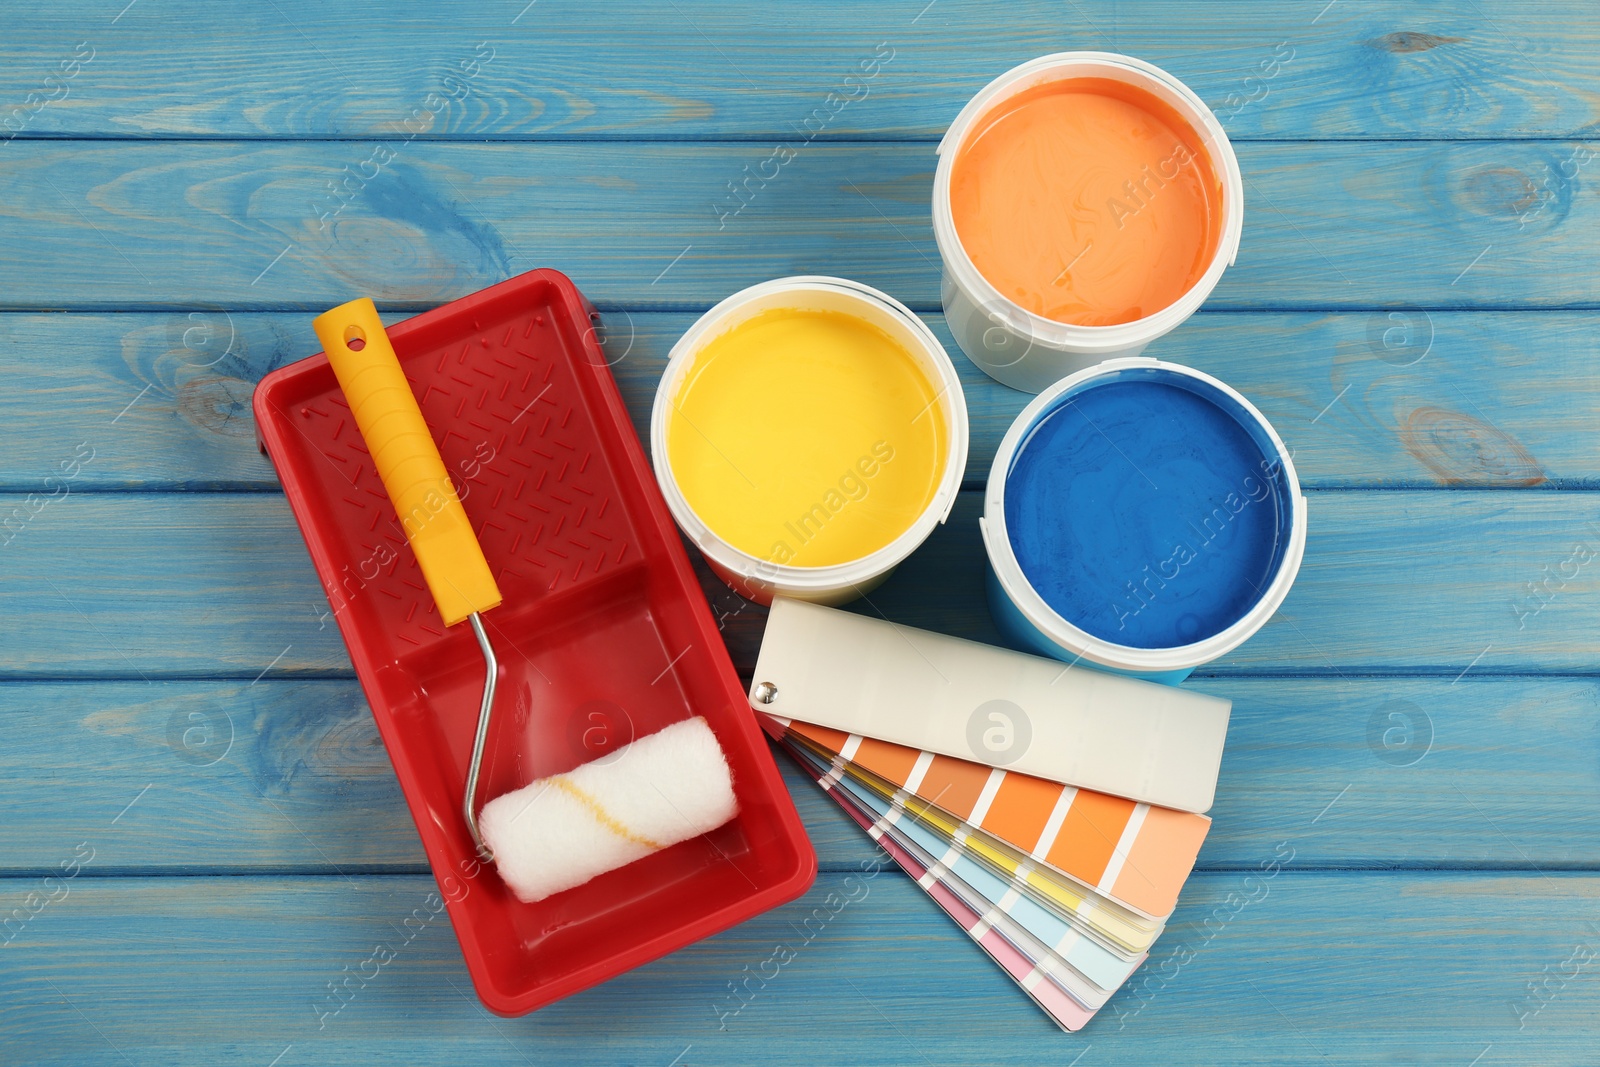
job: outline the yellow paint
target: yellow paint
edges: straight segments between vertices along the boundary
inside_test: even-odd
[[[880,328],[844,312],[777,309],[764,312],[715,337],[697,353],[677,392],[666,430],[668,462],[690,507],[712,531],[733,547],[769,562],[805,567],[833,565],[860,559],[891,543],[921,515],[936,494],[948,456],[946,416],[939,390],[908,351]]]

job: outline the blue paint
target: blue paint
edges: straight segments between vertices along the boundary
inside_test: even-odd
[[[1118,371],[1068,394],[1030,428],[1007,474],[1004,497],[1005,522],[1014,552],[1027,580],[1055,612],[1089,634],[1120,645],[1146,649],[1178,647],[1216,635],[1244,616],[1266,591],[1288,548],[1291,523],[1290,492],[1269,437],[1234,401],[1197,380],[1154,368]]]

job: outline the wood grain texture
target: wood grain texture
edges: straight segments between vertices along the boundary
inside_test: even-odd
[[[245,495],[69,494],[53,501],[43,494],[0,498],[0,522],[11,520],[4,560],[7,579],[0,594],[17,611],[0,623],[7,673],[56,677],[100,674],[144,680],[172,673],[195,676],[235,674],[250,682],[275,660],[274,671],[350,674],[349,661],[287,504],[282,498]]]
[[[1600,530],[1593,501],[1588,493],[1314,491],[1309,494],[1309,533],[1304,563],[1288,599],[1265,628],[1239,648],[1205,667],[1201,673],[1308,672],[1335,678],[1363,672],[1432,673],[1551,671],[1592,672],[1597,664],[1590,638],[1600,606]],[[975,523],[982,505],[977,493],[963,493],[949,521],[883,585],[850,609],[999,644],[983,594],[984,549]],[[753,663],[759,643],[760,614],[753,609],[732,617],[725,631],[737,663]]]
[[[1600,383],[1589,372],[1600,360],[1600,316],[1592,312],[1428,312],[1411,309],[1347,313],[1205,312],[1147,350],[1148,354],[1201,368],[1239,389],[1260,408],[1293,449],[1301,482],[1310,487],[1600,487]],[[0,392],[0,490],[40,491],[81,444],[95,451],[71,486],[75,489],[259,490],[277,486],[276,474],[256,449],[249,395],[262,374],[316,351],[308,314],[202,310],[115,314],[0,314],[0,373],[11,387]],[[696,315],[618,309],[605,315],[604,344],[641,439],[647,440],[650,405],[669,350]],[[1003,387],[971,364],[949,336],[941,314],[924,315],[961,375],[971,426],[967,484],[982,486],[999,440],[1031,396]]]
[[[0,751],[0,808],[30,813],[8,828],[0,876],[48,872],[88,832],[116,818],[115,831],[96,838],[95,872],[426,872],[426,863],[371,716],[354,681],[265,681],[257,683],[13,683],[0,685],[0,715],[8,741]],[[1233,714],[1201,869],[1253,868],[1279,841],[1293,837],[1299,867],[1448,868],[1600,868],[1600,811],[1590,802],[1600,784],[1600,683],[1593,679],[1473,679],[1204,679],[1195,688],[1234,700]],[[777,757],[825,870],[852,871],[875,852],[870,842],[786,756]]]
[[[1508,498],[1492,494],[1387,494],[1324,492],[1311,495],[1312,531],[1307,557],[1290,598],[1268,626],[1252,640],[1206,668],[1206,672],[1307,671],[1342,677],[1345,671],[1593,671],[1595,660],[1585,636],[1594,624],[1595,550],[1600,545],[1591,502],[1583,494]],[[982,591],[983,552],[975,520],[982,506],[977,493],[964,493],[949,521],[878,590],[850,609],[999,644]],[[738,665],[753,667],[760,631],[760,609],[731,603],[709,575],[704,584],[726,618],[724,632]]]
[[[1589,875],[1457,875],[1300,873],[1293,839],[1281,845],[1272,877],[1235,872],[1197,876],[1190,884],[1142,982],[1120,993],[1082,1036],[1064,1037],[902,875],[824,874],[808,896],[718,936],[519,1020],[494,1019],[476,1004],[445,916],[431,917],[433,882],[425,877],[107,879],[81,875],[8,944],[0,982],[11,1035],[37,1064],[168,1063],[386,1064],[432,1059],[441,1046],[476,1064],[741,1063],[793,1059],[812,1064],[1064,1064],[1080,1053],[1107,1064],[1468,1063],[1490,1044],[1505,1063],[1588,1064],[1599,1036],[1600,984],[1569,960],[1600,942],[1600,881]],[[758,971],[779,945],[795,956],[745,1000],[734,1000],[728,986]],[[844,903],[807,942],[801,923],[831,895]],[[1552,975],[1541,1011],[1524,1009],[1527,984]],[[326,988],[352,975],[343,1007]],[[368,965],[380,946],[394,959]]]
[[[511,1],[450,8],[402,0],[375,8],[291,0],[246,7],[178,0],[17,9],[0,32],[0,719],[0,1061],[6,1064],[623,1063],[985,1064],[1591,1063],[1600,1041],[1600,689],[1592,635],[1598,633],[1600,205],[1595,183],[1600,26],[1588,1],[1257,4],[914,0],[844,5]],[[638,427],[671,344],[700,310],[756,280],[799,272],[854,276],[912,303],[945,341],[928,207],[937,139],[972,92],[1015,62],[1070,47],[1116,50],[1157,62],[1196,88],[1238,143],[1248,207],[1241,253],[1203,312],[1148,352],[1216,373],[1258,403],[1292,447],[1311,500],[1311,539],[1296,590],[1266,630],[1189,684],[1235,700],[1211,836],[1158,952],[1083,1035],[1064,1038],[902,876],[870,873],[876,850],[783,756],[778,758],[825,868],[807,898],[527,1018],[500,1021],[477,1005],[389,765],[270,465],[255,450],[248,395],[261,375],[315,349],[306,314],[363,293],[400,318],[538,265],[562,268],[608,313],[607,349]],[[976,492],[858,611],[994,642],[983,594]],[[982,378],[952,346],[973,418],[968,490],[982,483],[999,436],[1027,399]],[[699,571],[737,665],[752,668],[765,616]],[[782,944],[799,954],[743,1006],[730,993]],[[798,155],[739,201],[731,189],[782,143]],[[832,894],[858,896],[808,942],[802,924]],[[359,992],[336,1015],[328,986],[352,974]],[[44,881],[88,850],[77,879]],[[377,944],[398,955],[365,980]]]
[[[1120,5],[1108,0],[1078,0],[1067,6],[1033,0],[1008,4],[1003,19],[978,0],[891,0],[826,11],[793,1],[729,7],[701,0],[678,0],[668,12],[638,1],[597,6],[554,1],[479,5],[439,20],[435,7],[416,1],[386,4],[380,27],[360,10],[296,0],[239,11],[188,0],[111,16],[20,10],[10,22],[0,72],[0,103],[25,106],[30,92],[55,98],[37,111],[24,107],[24,136],[349,138],[391,135],[434,95],[449,100],[416,125],[434,138],[596,138],[785,137],[833,92],[858,93],[844,78],[885,46],[893,58],[824,129],[822,137],[937,138],[966,100],[991,78],[1019,62],[1053,51],[1094,48],[1138,56],[1174,72],[1225,118],[1234,137],[1563,136],[1592,126],[1600,78],[1591,59],[1598,42],[1582,2],[1369,5],[1198,5],[1175,0]],[[82,41],[94,56],[64,87],[46,80]],[[470,78],[461,66],[491,56]]]
[[[0,158],[7,242],[0,252],[0,308],[97,309],[224,307],[323,310],[330,301],[360,292],[389,307],[428,307],[540,265],[561,268],[601,307],[702,308],[757,280],[797,273],[837,274],[873,284],[924,311],[938,308],[939,260],[928,219],[935,154],[931,144],[816,144],[801,152],[730,217],[727,184],[770,152],[759,144],[592,144],[146,143],[17,141]],[[1247,211],[1242,248],[1208,304],[1215,309],[1521,306],[1551,308],[1600,305],[1600,197],[1590,183],[1561,174],[1579,143],[1553,142],[1302,142],[1241,145]],[[328,192],[335,181],[345,182],[347,199]]]
[[[1600,629],[1600,518],[1588,492],[1393,491],[1326,490],[1309,493],[1310,529],[1305,561],[1287,602],[1258,635],[1205,669],[1209,673],[1307,672],[1336,678],[1358,673],[1593,672],[1596,664],[1592,635]],[[5,677],[146,677],[348,675],[348,660],[285,500],[258,494],[77,494],[44,504],[4,548],[5,583],[0,585],[0,639],[7,649]],[[850,610],[998,644],[983,594],[984,552],[976,525],[981,494],[963,492],[949,520],[880,587]],[[702,579],[738,667],[753,667],[766,612],[737,598],[702,568]],[[0,520],[27,510],[26,496],[2,494]]]

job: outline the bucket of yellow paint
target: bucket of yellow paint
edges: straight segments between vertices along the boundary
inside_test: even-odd
[[[965,353],[989,375],[1014,388],[1037,393],[1063,377],[1115,356],[1136,356],[1148,343],[1177,327],[1203,303],[1237,253],[1243,218],[1242,175],[1227,136],[1211,110],[1180,80],[1143,60],[1104,52],[1062,52],[1026,62],[990,82],[960,112],[939,146],[932,205],[933,226],[944,266],[942,296],[949,327]]]
[[[761,283],[730,296],[702,316],[674,346],[657,390],[650,423],[654,470],[675,520],[721,578],[742,595],[764,603],[779,594],[833,605],[851,599],[879,583],[947,517],[959,490],[967,456],[968,426],[963,392],[950,358],[932,332],[904,305],[874,288],[841,278],[803,275]]]

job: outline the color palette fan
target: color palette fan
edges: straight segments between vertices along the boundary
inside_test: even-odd
[[[763,724],[811,776],[1028,995],[1057,1024],[1069,1032],[1081,1029],[1143,962],[1170,915],[1211,822],[1204,816],[1150,805],[767,714]]]

